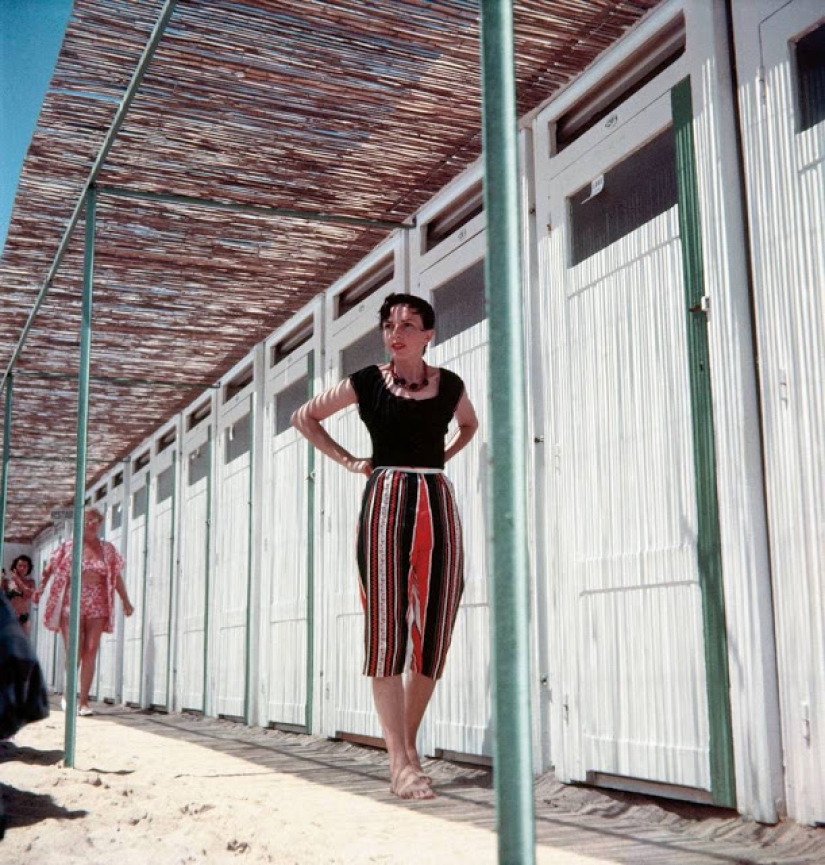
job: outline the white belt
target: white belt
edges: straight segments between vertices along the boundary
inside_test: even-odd
[[[444,470],[439,468],[419,467],[391,466],[382,466],[374,469],[373,471],[382,471],[386,470],[393,471],[399,471],[408,473],[429,474],[443,474]]]

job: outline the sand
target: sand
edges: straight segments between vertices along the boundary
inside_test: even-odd
[[[494,794],[488,769],[428,761],[440,798],[434,803],[401,803],[387,791],[385,755],[380,751],[313,737],[250,728],[215,719],[150,714],[123,707],[102,707],[94,718],[78,718],[75,769],[62,766],[64,714],[57,708],[47,720],[26,727],[10,742],[0,743],[0,768],[8,825],[0,850],[0,863],[143,865],[150,863],[386,863],[497,863]],[[825,863],[825,833],[789,824],[764,828],[724,813],[665,806],[649,799],[561,785],[546,777],[537,784],[537,861],[543,865],[596,865],[609,862],[706,863]]]

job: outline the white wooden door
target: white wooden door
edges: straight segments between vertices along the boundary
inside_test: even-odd
[[[64,658],[62,650],[62,639],[59,633],[48,630],[43,623],[43,616],[45,609],[45,597],[35,609],[37,620],[37,628],[34,632],[35,646],[38,657],[43,672],[45,684],[56,691],[62,691]],[[61,534],[56,533],[40,546],[35,548],[33,557],[38,586],[41,583],[43,570],[62,540]]]
[[[825,21],[825,8],[819,0],[765,1],[747,9],[734,7],[737,43],[744,84],[740,93],[753,262],[754,298],[762,398],[765,463],[787,802],[790,816],[805,823],[825,823],[825,508],[825,257]]]
[[[220,421],[217,472],[219,487],[215,517],[216,529],[216,565],[211,592],[211,617],[214,624],[215,646],[211,660],[215,689],[214,710],[217,715],[245,719],[247,710],[247,668],[248,600],[250,569],[250,547],[252,488],[253,400],[249,397],[222,416]]]
[[[418,292],[431,302],[436,312],[435,340],[428,351],[428,363],[449,369],[461,377],[479,418],[479,429],[473,441],[446,466],[446,473],[454,485],[464,533],[465,585],[443,679],[437,689],[422,732],[421,746],[427,753],[436,754],[444,751],[492,757],[490,689],[491,685],[491,644],[487,562],[486,512],[490,504],[486,494],[487,402],[488,375],[487,326],[484,295],[484,262],[486,235],[482,229],[419,274]]]
[[[152,499],[149,528],[149,559],[146,590],[147,630],[146,671],[148,700],[153,707],[170,708],[171,658],[171,624],[175,545],[177,468],[175,443],[153,458],[151,490]]]
[[[134,607],[134,614],[124,620],[123,664],[123,685],[122,698],[125,703],[140,705],[143,695],[142,681],[143,675],[145,605],[145,590],[147,566],[148,523],[150,508],[150,475],[148,466],[133,470],[129,492],[128,541],[124,579],[128,595]]]
[[[707,790],[710,786],[708,709],[704,654],[702,603],[697,556],[697,512],[685,305],[675,186],[675,166],[669,95],[664,95],[617,128],[614,124],[572,145],[555,158],[537,154],[538,209],[547,216],[548,234],[540,250],[548,319],[544,367],[549,390],[547,428],[553,468],[548,479],[548,532],[556,543],[551,577],[554,581],[554,607],[549,617],[555,630],[553,699],[558,719],[556,765],[562,779],[598,780],[619,776]],[[614,240],[616,222],[626,228]]]
[[[179,550],[179,581],[177,621],[178,625],[176,693],[175,707],[179,710],[192,710],[205,712],[205,685],[208,639],[207,615],[211,541],[212,451],[213,446],[211,421],[205,421],[184,436],[182,454],[181,504]]]
[[[311,508],[315,481],[311,474],[309,444],[290,424],[291,413],[308,399],[314,386],[313,360],[317,343],[314,338],[268,371],[265,395],[264,439],[266,450],[266,481],[264,485],[264,512],[262,564],[262,609],[266,612],[261,629],[261,667],[265,692],[265,724],[305,728],[311,723],[311,695],[308,689],[312,651],[309,623],[312,609],[311,570],[313,537]]]
[[[115,596],[114,627],[112,633],[104,633],[101,638],[97,669],[97,699],[115,702],[118,696],[120,665],[119,643],[122,639],[123,621],[122,603],[120,597]],[[105,510],[106,526],[104,538],[112,543],[119,553],[123,554],[123,528],[124,512],[123,489],[121,487],[108,493]]]
[[[370,681],[362,674],[364,659],[364,624],[356,556],[357,521],[366,478],[346,471],[329,460],[319,457],[316,466],[317,487],[323,497],[319,510],[321,514],[322,558],[318,581],[323,597],[321,626],[326,636],[323,648],[323,732],[329,735],[344,733],[375,737],[382,735],[373,707]],[[379,296],[372,296],[362,303],[350,321],[329,334],[325,386],[330,386],[359,369],[386,359],[378,323],[378,309],[386,291]],[[351,406],[324,423],[332,437],[352,453],[367,458],[372,452],[368,433],[359,416],[357,406]]]

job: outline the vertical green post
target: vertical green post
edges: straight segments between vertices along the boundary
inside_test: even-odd
[[[307,441],[307,472],[308,478],[306,510],[308,523],[307,540],[307,647],[305,725],[307,733],[312,733],[313,717],[314,687],[314,551],[315,525],[315,448]],[[314,394],[315,354],[314,349],[308,356],[308,388],[307,399],[311,399]]]
[[[176,532],[177,520],[178,470],[177,452],[173,451],[171,461],[172,482],[173,486],[171,510],[171,533],[169,555],[169,572],[170,576],[168,609],[167,610],[167,645],[166,686],[165,690],[166,696],[165,708],[170,713],[173,709],[173,695],[171,691],[173,662],[173,627],[174,595],[176,576],[178,572],[175,566],[176,562],[176,547],[177,541]],[[174,447],[178,447],[180,442],[176,439]]]
[[[8,473],[10,457],[13,377],[10,373],[6,379],[5,390],[4,426],[3,443],[2,478],[0,482],[0,564],[3,560],[8,484]]]
[[[249,415],[249,446],[250,450],[248,495],[247,564],[246,625],[245,638],[244,687],[243,715],[245,724],[250,724],[251,692],[252,634],[252,610],[253,562],[253,544],[255,485],[255,461],[256,456],[254,448],[255,434],[255,404],[254,394],[249,397],[250,408]]]
[[[212,488],[213,466],[212,427],[211,420],[206,444],[208,465],[206,504],[205,549],[204,617],[203,632],[203,667],[202,690],[202,713],[205,717],[207,713],[207,700],[209,677],[208,662],[210,616],[210,576],[212,532]]]
[[[522,310],[521,244],[512,8],[511,0],[481,0],[484,192],[487,233],[485,276],[490,338],[489,361],[491,508],[489,531],[492,569],[494,763],[500,864],[530,865],[536,861],[531,748],[529,668],[529,600],[526,527],[526,426]]]
[[[709,721],[711,790],[714,804],[735,808],[736,799],[725,609],[716,477],[714,432],[704,275],[690,79],[686,78],[673,88],[671,96],[676,152],[679,220],[686,305],[688,309],[687,328],[698,521],[697,553],[702,597]]]
[[[69,628],[69,643],[66,670],[66,715],[64,749],[64,764],[68,767],[74,767],[77,700],[77,677],[83,538],[89,395],[92,304],[96,210],[96,194],[93,186],[87,190],[85,213],[85,246],[81,330],[81,344],[79,374],[73,547]]]
[[[142,620],[140,634],[140,670],[138,682],[138,704],[142,707],[147,707],[151,705],[151,694],[148,687],[148,671],[146,663],[150,632],[152,623],[151,608],[147,603],[150,559],[150,536],[152,498],[151,493],[152,469],[148,468],[144,477],[144,487],[146,499],[143,534],[143,546],[141,560],[142,573],[141,578],[141,616]]]

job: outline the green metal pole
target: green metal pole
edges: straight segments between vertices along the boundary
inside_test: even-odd
[[[77,700],[77,686],[81,581],[83,548],[83,531],[88,421],[90,359],[95,226],[96,220],[96,200],[94,188],[89,188],[86,198],[85,225],[85,249],[81,328],[81,342],[78,395],[77,445],[71,588],[66,686],[66,713],[64,755],[64,766],[74,767]]]
[[[172,493],[171,516],[171,532],[169,556],[169,597],[167,613],[167,644],[166,695],[165,707],[168,712],[172,711],[173,696],[171,692],[173,662],[173,634],[172,621],[174,606],[173,592],[176,580],[177,571],[175,564],[177,539],[176,534],[177,514],[178,477],[177,470],[178,466],[176,452],[173,450],[171,465],[173,489]]]
[[[152,474],[149,468],[144,477],[144,487],[146,498],[143,534],[141,590],[140,666],[140,671],[138,681],[138,693],[137,704],[144,708],[151,706],[151,694],[148,687],[146,658],[148,641],[146,636],[150,636],[151,626],[151,608],[147,602],[148,575],[150,559],[150,533],[152,504],[151,485]]]
[[[213,450],[212,445],[212,429],[210,424],[206,446],[208,450],[207,454],[208,466],[207,480],[205,542],[205,560],[204,564],[205,572],[204,597],[203,652],[202,705],[202,712],[205,717],[207,713],[207,699],[209,678],[208,671],[209,638],[210,618],[210,582],[212,527],[213,520],[212,509]]]
[[[5,400],[3,446],[2,479],[0,483],[0,564],[3,560],[5,529],[5,522],[8,486],[8,472],[10,457],[11,431],[13,376],[9,375],[6,380],[5,389]]]
[[[491,508],[489,532],[492,568],[494,766],[497,808],[499,863],[530,865],[535,862],[535,835],[532,774],[529,669],[529,591],[527,551],[525,376],[522,331],[522,293],[517,128],[511,0],[481,0],[484,181],[484,202],[488,235],[485,274],[490,336],[489,363]]]
[[[307,647],[305,721],[306,733],[312,733],[313,721],[314,686],[314,637],[315,629],[314,604],[315,600],[314,579],[315,498],[315,448],[307,442],[307,474],[308,478],[306,512],[308,521],[307,544]],[[315,362],[314,364],[315,351],[308,355],[308,392],[307,399],[311,399],[314,394]]]
[[[249,414],[249,445],[250,449],[249,468],[250,476],[248,490],[247,570],[246,623],[245,648],[243,717],[246,724],[250,724],[252,643],[252,622],[251,595],[253,583],[253,541],[255,488],[254,484],[255,476],[255,462],[256,456],[254,447],[255,437],[254,433],[255,425],[255,408],[254,395],[249,398],[250,409]]]

